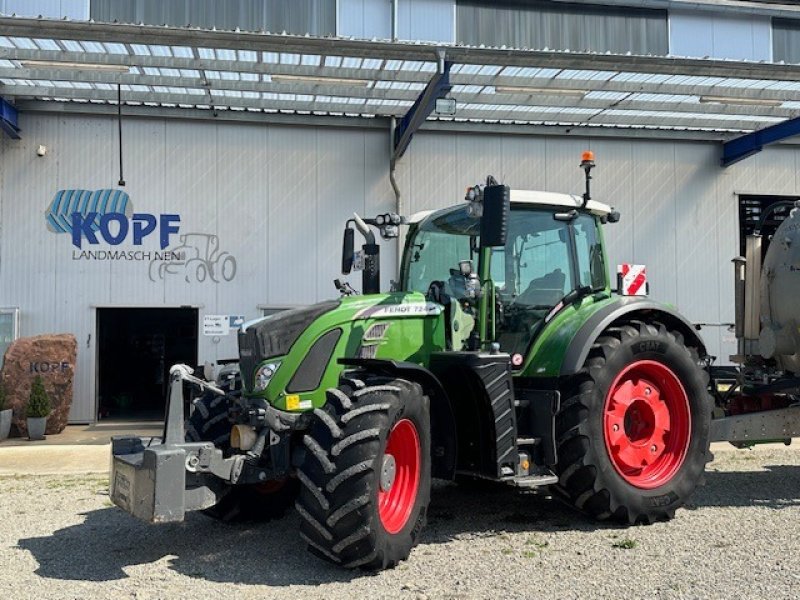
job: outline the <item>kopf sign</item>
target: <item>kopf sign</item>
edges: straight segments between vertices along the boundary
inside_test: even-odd
[[[73,245],[80,249],[84,237],[90,245],[96,245],[100,243],[97,237],[98,232],[106,243],[113,246],[122,244],[132,228],[133,245],[137,246],[142,245],[144,238],[153,233],[158,225],[159,230],[160,249],[165,249],[170,243],[169,239],[171,234],[177,234],[179,230],[180,216],[176,214],[160,214],[157,220],[156,215],[145,213],[134,213],[130,219],[124,213],[114,212],[100,215],[96,212],[90,212],[85,215],[75,211],[71,216],[71,229]],[[117,222],[116,234],[112,230],[111,223]],[[96,231],[94,227],[97,221]]]

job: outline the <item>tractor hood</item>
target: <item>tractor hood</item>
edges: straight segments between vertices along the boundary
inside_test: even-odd
[[[273,316],[261,319],[243,326],[238,338],[241,371],[245,387],[250,390],[253,382],[252,376],[257,366],[266,359],[287,354],[294,343],[307,327],[322,315],[335,309],[339,306],[340,302],[335,300],[318,303],[307,307],[288,310]]]
[[[416,292],[398,292],[385,294],[356,295],[281,313],[275,316],[245,324],[239,335],[240,363],[245,396],[252,399],[262,398],[280,410],[305,410],[322,406],[326,402],[325,390],[336,386],[343,367],[338,360],[345,358],[391,359],[426,364],[431,353],[445,348],[445,331],[442,305],[427,301],[424,295]],[[257,370],[267,364],[277,365],[266,387],[260,390],[254,390]]]

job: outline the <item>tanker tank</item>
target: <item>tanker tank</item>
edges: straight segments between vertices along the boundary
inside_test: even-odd
[[[800,375],[800,292],[800,209],[795,205],[788,216],[780,225],[773,236],[763,263],[760,286],[760,311],[761,331],[759,337],[759,353],[765,358],[775,359],[779,369]]]

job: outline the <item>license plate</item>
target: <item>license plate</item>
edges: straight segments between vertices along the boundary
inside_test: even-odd
[[[128,512],[132,512],[132,505],[131,500],[133,493],[133,473],[126,473],[125,471],[131,469],[131,467],[115,461],[115,470],[112,484],[111,495],[111,499],[114,503]]]

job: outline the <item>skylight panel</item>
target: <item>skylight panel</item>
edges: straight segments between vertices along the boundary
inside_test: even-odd
[[[191,47],[183,46],[171,46],[173,56],[181,58],[193,58],[194,54]]]
[[[172,56],[170,47],[162,45],[154,45],[150,44],[149,48],[153,56],[166,57],[170,57]]]
[[[9,37],[9,39],[16,48],[25,49],[37,49],[37,46],[31,38],[19,37]]]
[[[61,47],[57,44],[55,40],[51,39],[44,39],[38,38],[33,40],[35,44],[39,49],[53,51],[61,51]]]
[[[137,44],[131,44],[131,48],[135,55],[142,56],[151,56],[152,54],[149,47],[147,45]]]
[[[116,54],[127,55],[128,51],[124,44],[112,42],[105,42],[102,44],[108,54]]]

